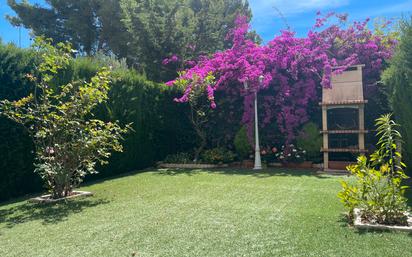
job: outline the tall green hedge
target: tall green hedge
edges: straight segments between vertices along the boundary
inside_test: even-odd
[[[400,32],[400,40],[394,56],[390,62],[390,66],[384,73],[383,79],[388,91],[391,106],[396,120],[400,125],[400,129],[404,143],[402,144],[403,156],[408,167],[408,173],[412,175],[412,17],[407,20],[401,21]]]
[[[187,150],[193,148],[193,135],[190,123],[187,117],[188,107],[174,103],[173,99],[178,93],[175,89],[149,81],[144,76],[121,66],[114,68],[112,88],[110,94],[110,100],[105,106],[101,106],[96,110],[95,115],[104,120],[118,120],[124,124],[132,122],[134,131],[125,136],[123,153],[113,155],[110,164],[99,168],[101,174],[87,178],[89,180],[110,176],[148,167],[161,160],[168,154]],[[28,193],[41,191],[41,181],[33,171],[33,147],[30,139],[22,127],[4,118],[0,118],[0,201]],[[0,44],[0,99],[6,99],[15,100],[27,95],[33,90],[33,86],[25,77],[27,73],[32,73],[38,60],[30,50],[23,50],[10,45]],[[69,66],[71,67],[61,73],[56,84],[66,83],[74,79],[89,79],[102,65],[111,65],[110,60],[95,58],[78,58]]]
[[[41,181],[33,171],[33,147],[30,139],[22,126],[20,126],[5,118],[0,117],[0,200],[6,199],[26,193],[37,191],[41,188]],[[31,51],[19,49],[12,45],[8,45],[0,44],[0,99],[5,99],[16,100],[29,94],[33,87],[29,80],[25,79],[25,75],[33,72],[36,59]]]

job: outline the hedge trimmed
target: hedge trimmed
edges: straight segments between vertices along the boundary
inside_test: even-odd
[[[187,106],[174,103],[173,99],[178,93],[176,89],[160,84],[149,81],[142,75],[122,67],[116,67],[113,73],[114,80],[111,89],[109,102],[96,110],[95,115],[101,119],[108,120],[118,120],[124,124],[132,122],[134,131],[126,135],[124,143],[124,152],[113,155],[109,164],[100,168],[100,174],[88,177],[87,180],[106,177],[149,167],[169,154],[191,149],[196,142],[192,142],[194,137],[190,123],[187,117]],[[0,201],[30,193],[41,191],[42,183],[38,175],[33,172],[33,147],[30,139],[22,127],[4,118],[0,118]],[[12,45],[0,45],[0,99],[15,100],[27,95],[34,89],[33,85],[25,78],[26,74],[33,72],[37,60],[35,55],[29,50],[20,49]],[[102,66],[108,64],[106,60],[87,58],[77,58],[70,67],[61,74],[56,84],[66,83],[73,79],[88,79]]]

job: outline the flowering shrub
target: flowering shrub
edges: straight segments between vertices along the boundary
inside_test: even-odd
[[[385,38],[382,34],[375,35],[367,27],[369,20],[362,22],[356,22],[347,26],[339,26],[347,21],[346,15],[338,15],[328,14],[322,17],[319,13],[315,26],[310,30],[305,38],[298,38],[292,31],[283,31],[266,45],[261,46],[246,38],[249,27],[246,17],[240,16],[236,22],[237,27],[227,35],[233,42],[233,47],[225,51],[215,53],[212,57],[201,57],[197,64],[188,69],[175,80],[167,83],[169,85],[178,84],[182,80],[187,81],[185,93],[174,101],[187,102],[191,93],[206,78],[212,74],[216,77],[216,82],[205,87],[211,108],[216,108],[214,93],[219,90],[224,91],[228,97],[244,96],[242,122],[247,125],[249,138],[253,135],[253,92],[258,91],[263,99],[264,116],[263,125],[276,121],[280,131],[285,137],[287,143],[291,142],[296,136],[298,128],[308,121],[307,106],[319,100],[318,91],[318,85],[325,87],[331,87],[331,75],[340,73],[353,64],[365,64],[364,73],[366,79],[364,83],[373,84],[379,80],[380,72],[387,58],[391,57],[396,41]],[[323,29],[325,23],[334,16],[340,22]],[[244,82],[248,82],[249,90],[243,87]],[[263,75],[265,79],[260,84],[259,77]],[[339,67],[333,71],[331,67]]]
[[[105,68],[92,77],[90,82],[76,81],[57,87],[52,86],[54,81],[61,70],[67,68],[72,58],[71,46],[60,42],[56,47],[52,46],[51,41],[38,38],[33,46],[43,60],[37,67],[37,74],[41,74],[40,78],[29,73],[26,77],[36,85],[34,92],[28,96],[13,102],[6,100],[0,101],[0,114],[20,124],[24,125],[32,138],[36,151],[35,170],[43,179],[47,188],[51,192],[52,198],[59,198],[71,195],[73,191],[82,181],[86,175],[96,173],[96,163],[106,164],[113,151],[121,152],[123,148],[121,143],[122,137],[130,128],[129,124],[123,128],[116,122],[106,122],[93,118],[92,110],[101,104],[107,102],[110,85],[110,72]]]
[[[287,146],[282,146],[280,151],[276,154],[276,156],[280,162],[285,163],[301,163],[305,161],[306,151],[292,144],[291,144],[286,147]]]

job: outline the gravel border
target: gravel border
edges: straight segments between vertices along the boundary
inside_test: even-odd
[[[71,195],[63,198],[55,199],[50,198],[51,196],[50,194],[37,197],[29,199],[28,201],[32,203],[54,203],[64,201],[68,199],[70,199],[80,197],[84,197],[93,196],[93,193],[85,191],[73,191],[74,194]]]

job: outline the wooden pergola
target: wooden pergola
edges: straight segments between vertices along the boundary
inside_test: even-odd
[[[323,127],[321,131],[323,135],[323,146],[321,150],[323,152],[324,162],[323,170],[330,171],[329,161],[329,153],[358,153],[362,154],[366,152],[365,145],[365,134],[369,131],[365,130],[364,115],[364,106],[368,101],[364,99],[363,92],[362,69],[365,65],[356,65],[350,67],[341,74],[335,75],[332,76],[332,84],[331,88],[323,88],[322,93],[322,101],[320,104],[322,107],[322,121]],[[337,108],[353,108],[358,110],[358,128],[349,130],[345,129],[331,130],[328,129],[328,110],[335,109]],[[358,144],[357,148],[352,147],[342,148],[331,148],[329,142],[329,136],[332,134],[358,134]]]

